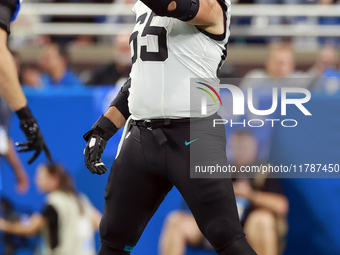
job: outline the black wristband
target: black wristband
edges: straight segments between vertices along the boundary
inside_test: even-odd
[[[26,106],[17,111],[16,112],[17,115],[20,120],[34,119],[34,117],[29,107],[26,104]]]
[[[113,123],[107,118],[103,115],[102,115],[93,126],[91,130],[86,133],[83,137],[86,140],[84,141],[88,141],[92,135],[93,134],[97,134],[101,136],[104,140],[108,141],[118,130],[114,123]]]

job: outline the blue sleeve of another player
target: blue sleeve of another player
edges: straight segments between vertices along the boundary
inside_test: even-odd
[[[11,22],[12,22],[17,18],[20,8],[20,0],[17,0],[15,4],[16,9],[14,13],[13,14],[12,19],[11,17]]]

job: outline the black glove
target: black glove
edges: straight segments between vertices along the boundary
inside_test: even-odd
[[[42,150],[45,152],[46,156],[50,162],[52,162],[52,158],[48,148],[45,142],[36,120],[33,116],[28,106],[25,107],[16,112],[20,120],[20,127],[26,136],[27,142],[16,143],[19,152],[25,152],[35,150],[35,152],[29,160],[27,164],[30,164],[38,157]]]
[[[119,129],[107,118],[102,115],[97,121],[94,125],[91,130],[86,133],[83,137],[87,143],[84,151],[86,167],[90,170],[91,173],[100,175],[106,173],[107,168],[101,159],[102,154],[104,151],[107,142]]]

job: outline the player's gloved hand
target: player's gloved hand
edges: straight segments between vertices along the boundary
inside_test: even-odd
[[[104,151],[107,142],[119,129],[107,118],[102,115],[97,121],[94,125],[91,130],[86,133],[83,137],[87,142],[86,146],[84,150],[85,160],[86,167],[90,170],[91,173],[100,175],[106,173],[107,168],[103,162],[102,163],[101,157]]]
[[[41,151],[44,151],[49,161],[52,162],[52,158],[49,150],[45,142],[36,120],[33,116],[28,106],[24,107],[16,112],[20,120],[20,127],[26,136],[27,142],[16,143],[19,152],[24,152],[36,150],[32,157],[28,160],[28,164],[31,164],[40,155]]]

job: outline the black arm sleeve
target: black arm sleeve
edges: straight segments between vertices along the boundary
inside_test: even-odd
[[[110,107],[113,106],[115,106],[122,114],[125,118],[126,119],[128,119],[130,115],[131,115],[129,111],[128,104],[129,89],[131,86],[131,78],[128,78],[128,79],[121,88],[120,92],[118,94],[115,99],[111,102]]]
[[[44,217],[48,222],[47,224],[49,233],[50,241],[49,239],[51,249],[55,249],[58,245],[59,241],[58,235],[59,236],[58,217],[57,211],[55,209],[52,205],[46,205],[46,206],[43,211],[42,214]]]
[[[176,18],[183,21],[189,21],[193,19],[197,14],[199,10],[199,0],[141,0],[144,4],[148,6],[156,15],[160,16],[164,16]],[[168,11],[168,5],[173,1],[177,2],[176,3],[176,9],[172,11]]]

